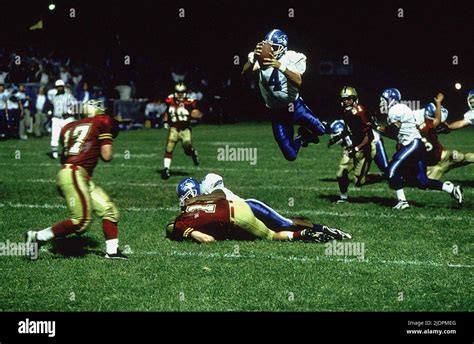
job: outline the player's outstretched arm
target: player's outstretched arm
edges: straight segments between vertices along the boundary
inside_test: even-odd
[[[101,146],[100,150],[101,158],[104,162],[108,162],[112,160],[113,152],[112,145],[110,144],[105,144]]]
[[[448,128],[452,130],[461,129],[470,125],[470,123],[468,120],[464,119],[462,119],[449,124],[447,124]]]
[[[436,127],[441,123],[441,104],[444,98],[444,96],[442,93],[438,93],[434,99],[436,105],[435,116],[435,117],[433,121],[433,127],[437,128]]]
[[[211,243],[216,241],[214,237],[198,231],[195,230],[190,233],[190,237],[195,241],[201,243]]]

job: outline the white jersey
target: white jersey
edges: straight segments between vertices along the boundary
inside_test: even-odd
[[[471,125],[474,125],[474,109],[472,110],[470,110],[464,114],[464,120],[469,121]]]
[[[293,83],[289,82],[286,76],[277,68],[271,68],[261,69],[257,60],[255,64],[259,70],[259,88],[267,107],[272,108],[280,108],[287,107],[289,103],[295,101],[299,96],[299,88]],[[304,54],[293,51],[287,51],[279,60],[279,62],[286,66],[291,71],[303,74],[306,69],[306,57]]]
[[[416,123],[418,126],[423,124],[425,121],[425,110],[423,107],[422,109],[414,110],[412,110],[412,112],[415,118]]]
[[[407,105],[399,103],[391,107],[388,112],[388,124],[391,124],[397,122],[401,123],[398,136],[398,141],[401,145],[406,146],[410,144],[413,140],[417,139],[421,139],[421,135],[417,127],[415,116],[413,112]]]
[[[73,114],[73,107],[76,103],[76,99],[71,94],[66,91],[65,93],[61,94],[56,94],[53,98],[52,102],[54,107],[54,116],[58,118],[63,118],[63,116],[69,114]]]

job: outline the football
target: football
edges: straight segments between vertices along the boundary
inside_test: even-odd
[[[258,61],[261,68],[265,68],[263,66],[263,62],[264,58],[271,57],[269,53],[273,53],[273,50],[270,44],[268,43],[264,43],[262,47],[262,51],[260,55],[258,57]]]

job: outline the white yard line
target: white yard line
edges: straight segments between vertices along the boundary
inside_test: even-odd
[[[406,220],[411,220],[415,219],[419,220],[442,221],[465,221],[467,219],[459,216],[426,216],[421,214],[406,216],[397,214],[393,214],[362,212],[348,212],[346,211],[341,213],[332,211],[304,209],[297,209],[290,211],[286,209],[274,209],[277,211],[285,215],[298,214],[302,214],[310,216],[316,216],[320,215],[338,217],[372,218],[390,218]],[[66,209],[66,206],[62,204],[28,204],[8,202],[6,203],[0,203],[0,208],[6,208],[4,207],[15,208],[58,209]],[[138,212],[164,212],[162,211],[178,213],[179,207],[132,207],[120,208],[125,211]],[[388,211],[396,212],[390,209]]]
[[[274,260],[308,262],[318,262],[322,261],[339,262],[350,264],[400,265],[405,266],[411,266],[409,265],[420,266],[446,267],[453,268],[474,268],[474,265],[443,263],[429,261],[397,260],[387,260],[376,258],[367,258],[362,259],[323,255],[310,257],[305,256],[301,257],[295,256],[265,255],[241,255],[236,255],[232,253],[227,254],[215,253],[180,251],[175,250],[170,252],[157,251],[137,252],[133,254],[138,255],[154,255],[178,257],[183,257],[196,258],[194,257],[213,259],[247,259]]]

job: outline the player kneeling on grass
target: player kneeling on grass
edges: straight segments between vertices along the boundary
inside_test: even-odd
[[[324,226],[308,224],[310,227],[295,231],[287,230],[276,231],[271,229],[263,222],[255,216],[249,204],[242,200],[227,200],[225,194],[212,193],[198,197],[200,193],[200,184],[194,179],[188,178],[183,180],[178,184],[177,191],[182,213],[175,219],[174,223],[168,224],[166,229],[167,237],[173,240],[181,241],[185,239],[190,239],[202,243],[208,243],[220,240],[251,240],[260,239],[280,241],[293,241],[326,242],[333,239],[351,239],[350,235],[338,230],[330,230]]]
[[[65,198],[70,214],[70,218],[57,223],[51,227],[38,231],[28,231],[25,236],[28,249],[28,258],[35,259],[37,250],[32,246],[47,242],[53,238],[62,237],[71,234],[81,234],[86,230],[92,219],[92,209],[101,217],[106,243],[106,251],[105,258],[112,259],[126,259],[127,257],[121,253],[118,247],[118,211],[116,206],[106,193],[92,181],[92,173],[100,158],[107,163],[112,159],[112,143],[118,132],[113,118],[105,114],[105,109],[98,100],[89,100],[83,106],[83,112],[87,117],[68,124],[62,129],[60,137],[63,145],[62,160],[63,165],[57,176],[57,185]]]

